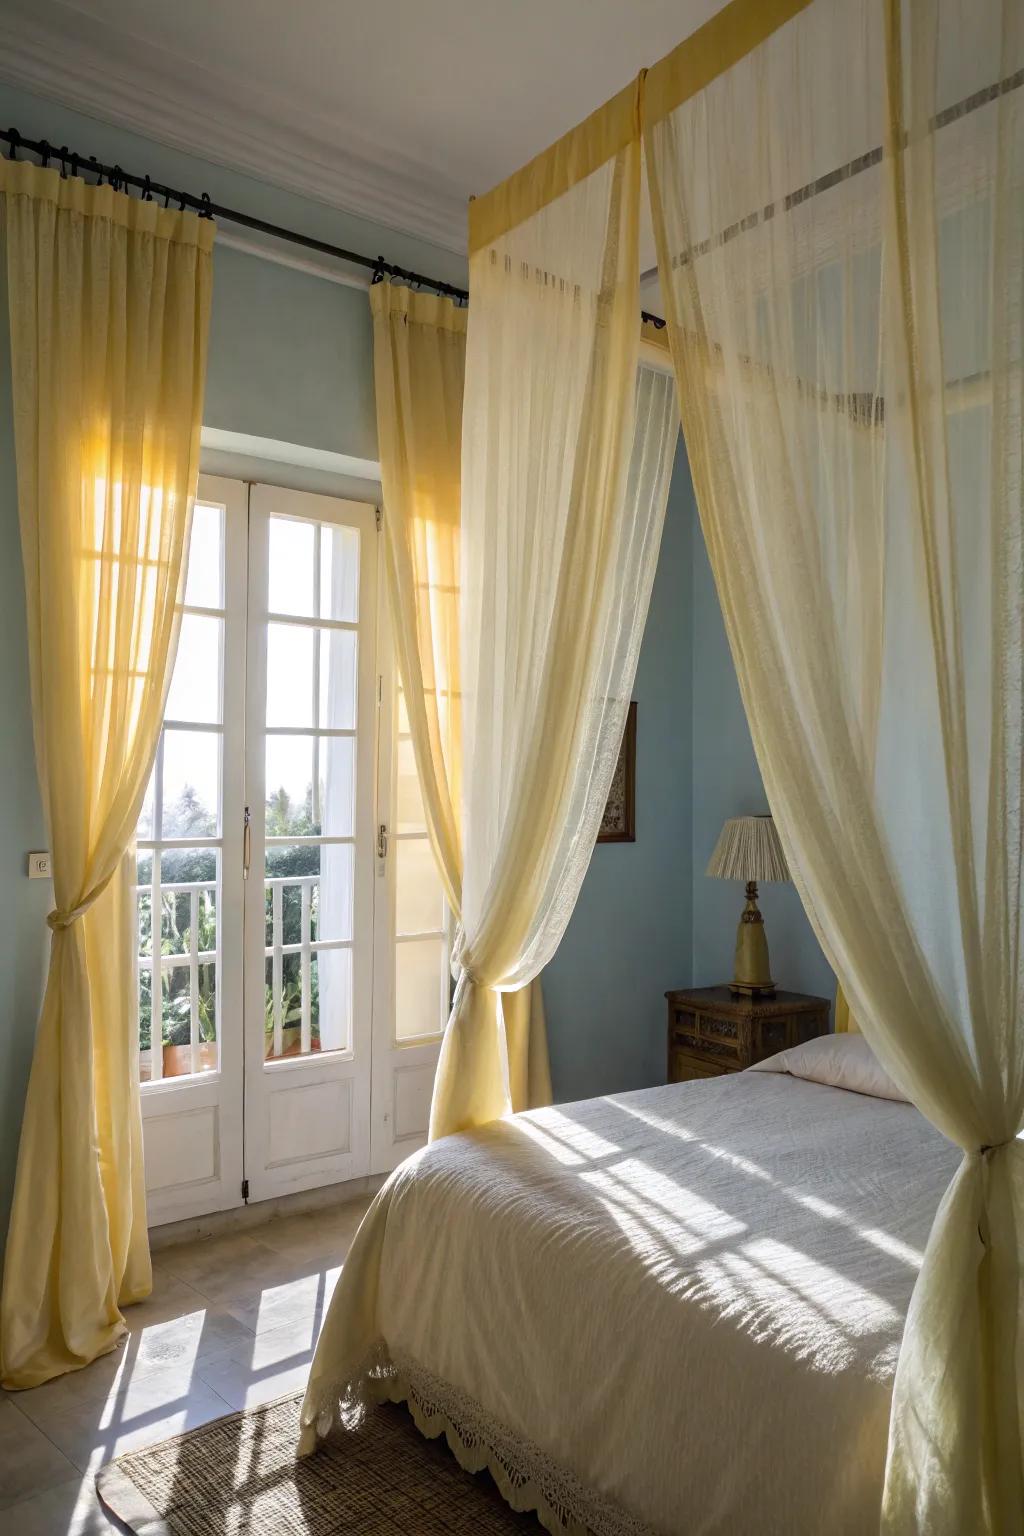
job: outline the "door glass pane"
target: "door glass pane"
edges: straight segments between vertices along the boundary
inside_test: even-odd
[[[194,934],[196,955],[215,953],[217,946],[216,890],[213,886],[201,886],[192,881],[186,884],[178,882],[168,887],[161,883],[161,954],[188,954],[192,952]]]
[[[314,815],[313,793],[315,741],[310,735],[267,736],[265,757],[266,767],[266,836],[307,836],[320,832],[319,817]]]
[[[304,956],[300,952],[266,956],[265,962],[265,1009],[264,1024],[265,1060],[281,1059],[302,1054],[302,1034],[304,1003],[308,1005],[311,1052],[348,1049],[351,1039],[352,993],[352,949],[331,947]],[[280,1030],[280,1044],[275,1046],[275,1024]],[[308,998],[304,987],[304,974],[308,974]]]
[[[218,608],[223,607],[223,572],[224,510],[223,506],[196,501],[194,508],[188,562],[188,571],[185,595],[185,605]]]
[[[139,975],[140,996],[139,1001],[140,1081],[149,1081],[152,1075],[152,973],[151,968],[140,966]]]
[[[357,714],[357,634],[351,630],[318,630],[320,654],[320,671],[319,726],[324,729],[355,730]]]
[[[212,836],[219,832],[221,733],[165,730],[163,737],[163,784],[161,837],[166,838]]]
[[[356,691],[357,637],[355,631],[323,629],[299,624],[271,623],[268,627],[266,724],[272,728],[289,727],[354,730],[356,721]]]
[[[395,947],[396,981],[396,1035],[399,1041],[421,1035],[439,1033],[443,1027],[442,1006],[442,989],[444,962],[444,939],[433,939],[398,942]]]
[[[425,832],[426,826],[422,796],[416,766],[413,745],[410,738],[398,740],[397,757],[397,831],[401,833],[410,832]]]
[[[321,1051],[350,1049],[352,1041],[353,977],[352,950],[348,948],[328,948],[318,952],[311,960],[317,980],[314,1020]]]
[[[191,999],[189,969],[187,965],[162,968],[162,1021],[163,1077],[172,1077],[191,1073]]]
[[[319,803],[322,831],[325,836],[349,837],[354,835],[356,779],[355,774],[355,737],[324,737],[319,741],[319,766],[320,784]]]
[[[314,617],[315,524],[277,516],[269,518],[269,595],[269,612]]]
[[[358,618],[359,565],[359,532],[356,528],[321,525],[321,587],[319,616],[345,622],[356,622]]]
[[[441,931],[444,922],[443,893],[435,859],[429,840],[416,838],[397,840],[396,905],[396,931],[399,935]]]
[[[223,618],[203,615],[184,614],[181,621],[175,665],[165,710],[167,719],[204,723],[219,723],[221,719],[221,674],[222,670]]]
[[[353,930],[354,847],[350,844],[324,844],[320,849],[321,872],[318,884],[313,890],[312,935],[313,940],[352,940]]]
[[[313,727],[316,723],[314,711],[314,650],[315,630],[305,625],[270,623],[267,635],[267,678],[266,723],[270,728],[288,726]]]

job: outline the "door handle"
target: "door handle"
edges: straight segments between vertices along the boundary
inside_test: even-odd
[[[243,878],[247,879],[249,874],[251,858],[251,813],[248,805],[244,809],[243,834]]]

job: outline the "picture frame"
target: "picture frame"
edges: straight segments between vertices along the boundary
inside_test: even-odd
[[[612,780],[607,803],[598,829],[597,843],[630,843],[636,841],[635,815],[637,713],[637,701],[629,703],[622,741]]]

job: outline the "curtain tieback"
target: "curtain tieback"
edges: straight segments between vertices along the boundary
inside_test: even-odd
[[[74,925],[92,906],[109,884],[113,876],[113,872],[83,896],[77,905],[69,909],[54,908],[47,916],[46,921],[49,928],[53,933],[65,931]]]
[[[980,1155],[984,1157],[988,1154],[1012,1145],[1017,1140],[1016,1136],[1011,1138],[1001,1143],[980,1146],[978,1150]]]
[[[48,914],[46,920],[48,926],[52,932],[64,931],[72,926],[84,913],[92,903],[89,902],[69,910],[55,909]]]

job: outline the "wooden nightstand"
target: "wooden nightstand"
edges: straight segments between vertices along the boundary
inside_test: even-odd
[[[735,996],[728,985],[714,987],[669,991],[666,995],[668,1006],[668,1082],[675,1082],[713,1077],[743,1069],[775,1053],[828,1032],[830,1008],[829,999],[779,991],[770,1000]]]

